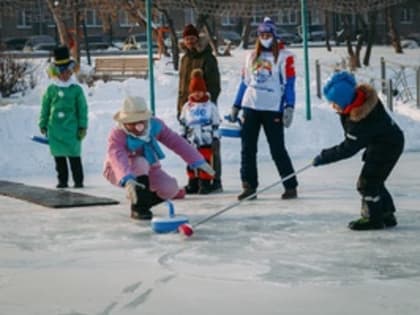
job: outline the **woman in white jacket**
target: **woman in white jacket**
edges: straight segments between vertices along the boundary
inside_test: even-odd
[[[236,121],[240,109],[243,109],[243,125],[241,135],[242,142],[241,159],[241,176],[243,191],[237,198],[241,200],[255,193],[258,186],[257,155],[257,149],[259,133],[262,125],[270,147],[271,154],[279,174],[283,178],[295,172],[284,142],[284,127],[290,127],[292,120],[295,101],[295,81],[294,58],[293,54],[284,48],[283,44],[277,41],[275,26],[271,19],[266,17],[258,28],[258,37],[254,51],[247,56],[240,85],[234,103],[230,117],[232,121]],[[295,176],[283,182],[285,191],[282,195],[282,199],[291,199],[297,197],[297,181]]]

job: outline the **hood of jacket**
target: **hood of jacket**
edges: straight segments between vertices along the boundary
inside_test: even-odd
[[[377,105],[378,103],[378,96],[376,90],[371,86],[367,84],[361,84],[356,88],[360,90],[365,94],[366,98],[364,102],[361,106],[357,107],[352,110],[351,111],[349,115],[350,120],[357,122],[367,117],[373,110]]]
[[[209,39],[208,37],[204,35],[200,35],[200,36],[194,48],[196,49],[192,50],[187,49],[187,48],[183,40],[179,43],[179,47],[182,52],[186,54],[198,55],[209,49],[211,50],[211,48],[209,44]]]

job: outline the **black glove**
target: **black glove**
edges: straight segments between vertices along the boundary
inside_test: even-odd
[[[225,116],[224,118],[228,121],[233,123],[238,121],[238,115],[240,110],[241,109],[235,106],[232,106],[231,112],[230,114]]]
[[[87,129],[83,128],[79,128],[78,132],[77,137],[79,140],[83,140],[86,136],[87,132]]]
[[[318,155],[313,159],[312,164],[314,167],[319,166],[325,163],[323,160],[322,155],[320,154]]]

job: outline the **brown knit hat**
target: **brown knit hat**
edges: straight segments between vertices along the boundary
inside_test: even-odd
[[[191,74],[191,78],[189,86],[189,93],[192,93],[198,91],[207,92],[206,84],[203,78],[203,73],[202,69],[198,68],[197,68],[193,70]]]
[[[191,24],[187,24],[189,25],[186,25],[183,31],[183,37],[190,36],[196,36],[197,38],[199,37],[199,33],[197,29]]]

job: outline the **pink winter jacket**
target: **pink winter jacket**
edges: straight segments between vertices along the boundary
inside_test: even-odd
[[[104,166],[104,176],[113,184],[119,186],[122,179],[128,175],[132,175],[135,177],[142,175],[148,175],[150,168],[161,168],[159,160],[150,165],[144,157],[142,149],[130,152],[127,146],[127,139],[128,135],[121,129],[116,127],[112,129],[108,138],[108,146],[106,158]],[[200,161],[204,160],[203,156],[191,145],[182,137],[173,131],[161,120],[157,118],[152,118],[154,124],[160,124],[158,133],[155,135],[155,139],[177,154],[189,165],[196,163]]]

